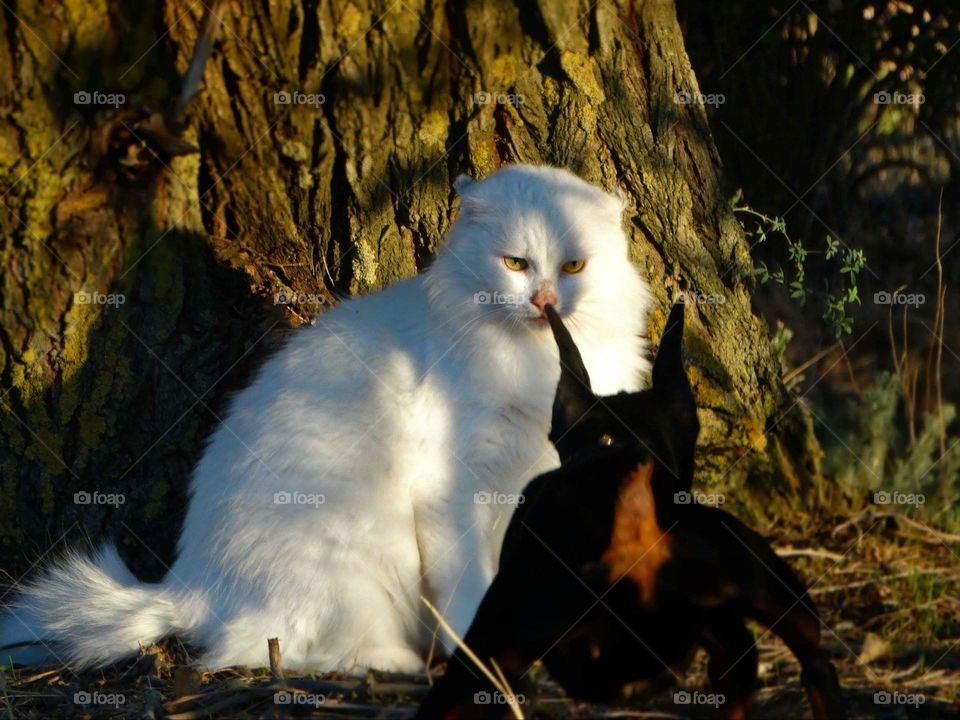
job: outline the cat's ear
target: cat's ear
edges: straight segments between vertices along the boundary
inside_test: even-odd
[[[465,217],[478,218],[490,213],[485,204],[478,196],[477,189],[480,184],[480,182],[464,174],[460,174],[455,180],[453,185],[456,192],[460,199],[461,212]]]
[[[621,211],[622,212],[626,210],[628,206],[629,198],[626,192],[621,188],[617,187],[612,194],[618,203]]]
[[[465,174],[460,174],[454,181],[453,186],[458,195],[463,196],[468,193],[469,188],[477,181]]]
[[[683,365],[682,348],[685,303],[682,295],[675,303],[668,317],[652,370],[652,390],[657,400],[657,406],[664,419],[664,430],[669,440],[683,490],[689,490],[692,481],[694,452],[699,429],[699,424],[696,412],[696,401]]]
[[[544,309],[558,347],[561,370],[553,406],[550,440],[556,444],[590,409],[596,402],[596,397],[592,391],[589,376],[579,351],[570,334],[552,305],[547,305]]]

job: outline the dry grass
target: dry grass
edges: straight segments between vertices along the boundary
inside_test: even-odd
[[[869,509],[854,516],[816,523],[800,520],[794,528],[763,529],[808,581],[825,620],[823,634],[841,677],[851,718],[956,718],[960,694],[960,539],[893,514]],[[173,720],[213,717],[272,718],[295,717],[354,718],[410,718],[428,687],[426,678],[371,674],[363,680],[330,676],[299,676],[267,667],[254,670],[243,668],[200,674],[189,668],[189,652],[173,640],[145,650],[139,659],[96,674],[75,675],[65,668],[5,670],[0,695],[0,718],[166,718]],[[708,717],[711,708],[675,704],[671,691],[617,708],[602,708],[571,702],[540,672],[535,672],[536,692],[527,697],[525,717],[563,718],[640,717],[679,718]],[[803,718],[809,714],[799,681],[799,667],[779,640],[757,628],[761,676],[754,708],[756,718]],[[708,692],[702,653],[693,659],[684,687]],[[922,705],[877,705],[873,694],[883,691],[923,697]],[[73,697],[81,692],[123,695],[122,705],[76,704]],[[267,641],[264,637],[264,660],[267,664]],[[276,698],[291,700],[278,705]]]

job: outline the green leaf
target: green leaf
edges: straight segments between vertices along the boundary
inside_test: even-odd
[[[839,242],[830,236],[826,236],[826,241],[827,247],[825,253],[826,259],[830,259],[838,253],[839,249]]]
[[[761,283],[766,284],[770,279],[770,274],[768,269],[766,265],[763,261],[759,261],[754,271],[755,276],[758,278]]]

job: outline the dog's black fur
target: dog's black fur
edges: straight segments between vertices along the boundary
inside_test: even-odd
[[[801,663],[803,682],[817,720],[843,717],[835,671],[819,644],[821,621],[801,581],[761,537],[727,512],[689,502],[691,489],[698,424],[694,398],[682,364],[683,303],[678,301],[671,312],[654,365],[651,389],[601,398],[594,395],[578,349],[552,306],[546,312],[560,350],[562,371],[555,400],[550,437],[560,455],[562,467],[530,482],[507,530],[498,571],[464,640],[483,662],[494,659],[516,692],[530,664],[539,659],[570,696],[591,701],[615,701],[629,688],[649,691],[670,686],[700,645],[710,653],[708,670],[714,693],[725,696],[717,711],[724,718],[743,718],[757,678],[757,651],[744,619],[756,619],[782,638]],[[418,717],[426,719],[509,717],[506,703],[476,704],[475,693],[494,693],[494,688],[460,649],[424,701]]]

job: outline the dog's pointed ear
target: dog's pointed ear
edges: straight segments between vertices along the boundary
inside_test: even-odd
[[[682,295],[674,304],[668,317],[652,369],[652,390],[668,422],[667,432],[676,462],[681,488],[688,491],[692,485],[695,447],[699,429],[695,398],[683,365],[682,353],[685,303]]]
[[[549,438],[555,445],[589,410],[596,403],[596,398],[591,388],[590,379],[579,351],[570,334],[552,305],[546,305],[545,312],[559,350],[560,366],[560,376],[554,400],[551,427]]]
[[[674,303],[667,320],[655,359],[652,371],[652,383],[654,387],[679,383],[689,388],[682,364],[682,339],[683,335],[685,302],[682,296]]]

